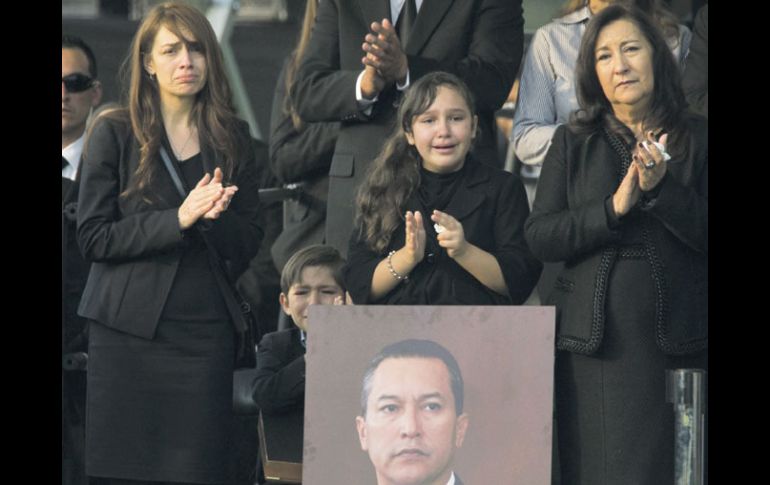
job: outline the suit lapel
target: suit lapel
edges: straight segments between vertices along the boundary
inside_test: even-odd
[[[454,1],[455,0],[424,0],[421,6],[412,29],[408,45],[403,48],[407,55],[416,55],[421,50],[447,13]]]

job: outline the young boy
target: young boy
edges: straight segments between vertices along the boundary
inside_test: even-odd
[[[287,262],[282,272],[280,302],[284,312],[292,318],[295,327],[266,334],[262,339],[258,347],[256,375],[254,379],[253,398],[264,413],[280,412],[304,405],[305,373],[305,341],[308,328],[307,314],[310,304],[342,304],[345,294],[342,278],[341,269],[345,262],[337,250],[329,246],[313,245],[296,252]]]

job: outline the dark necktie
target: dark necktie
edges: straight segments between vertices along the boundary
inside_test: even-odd
[[[62,156],[62,170],[68,166],[69,164],[66,158]]]
[[[399,14],[396,24],[396,31],[399,37],[402,50],[406,48],[417,13],[415,0],[406,0]]]

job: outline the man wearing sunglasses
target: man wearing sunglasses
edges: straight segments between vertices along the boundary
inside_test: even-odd
[[[84,143],[84,136],[87,120],[91,110],[100,104],[102,93],[102,87],[96,79],[97,73],[95,57],[88,45],[80,38],[63,35],[62,41],[62,176],[74,181]]]
[[[95,80],[97,71],[93,52],[81,39],[63,35],[62,40],[62,363],[62,484],[67,485],[85,485],[87,481],[84,463],[85,417],[87,330],[86,322],[76,312],[91,265],[81,255],[75,237],[75,221],[78,193],[78,182],[76,176],[83,148],[87,121],[92,109],[101,101],[102,91],[99,82]]]

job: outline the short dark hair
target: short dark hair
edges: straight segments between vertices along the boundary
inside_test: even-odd
[[[97,76],[97,66],[96,59],[92,50],[80,37],[62,34],[62,48],[80,49],[85,54],[88,60],[89,68],[89,75],[96,80]]]
[[[281,275],[281,289],[283,293],[287,295],[291,286],[301,280],[302,271],[307,267],[321,266],[331,269],[335,281],[340,288],[345,291],[344,281],[342,273],[342,268],[345,263],[344,259],[336,249],[330,246],[320,245],[312,245],[295,252],[288,260],[283,269]]]
[[[636,26],[652,47],[652,65],[654,84],[649,110],[642,121],[644,129],[661,129],[671,134],[668,144],[676,149],[678,144],[671,139],[680,135],[687,106],[681,83],[680,69],[662,33],[652,18],[640,9],[619,4],[613,4],[603,9],[589,21],[582,39],[576,66],[576,86],[577,98],[581,109],[574,113],[570,124],[580,132],[593,131],[604,126],[626,138],[631,134],[614,115],[612,107],[603,90],[596,71],[595,48],[601,31],[611,23],[622,20],[627,20]]]
[[[464,401],[464,384],[459,365],[451,352],[441,345],[431,340],[407,339],[390,344],[383,348],[370,362],[364,374],[362,383],[361,404],[361,415],[366,417],[368,398],[370,393],[374,374],[379,365],[385,360],[391,358],[407,358],[411,357],[440,359],[447,367],[450,378],[450,384],[454,399],[456,415],[460,415],[463,411]]]

